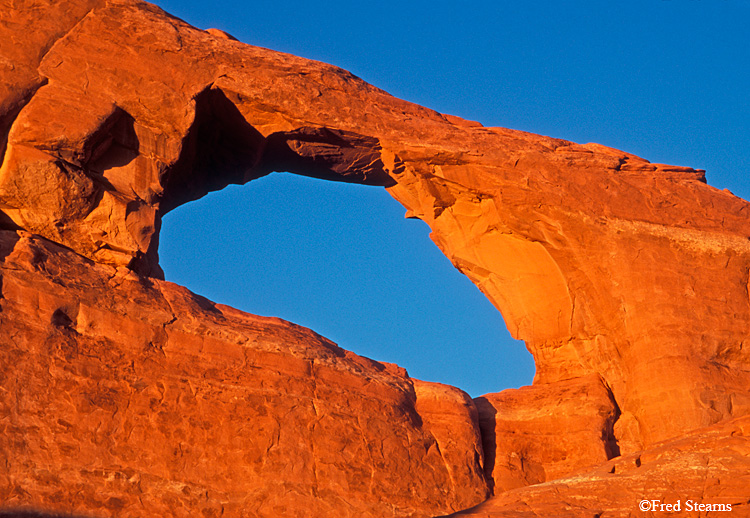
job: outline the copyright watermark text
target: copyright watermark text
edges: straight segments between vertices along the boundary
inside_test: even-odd
[[[674,512],[691,511],[714,512],[732,512],[732,504],[716,503],[706,503],[694,501],[689,499],[684,501],[678,500],[671,502],[666,502],[659,500],[648,500],[644,499],[639,502],[639,509],[642,511],[663,512],[667,513]]]

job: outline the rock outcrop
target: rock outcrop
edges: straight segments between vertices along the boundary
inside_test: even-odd
[[[172,283],[139,277],[127,269],[96,264],[41,237],[0,230],[0,268],[3,296],[0,315],[0,425],[0,508],[27,508],[101,516],[327,516],[432,516],[471,507],[487,497],[476,411],[470,398],[458,389],[411,380],[401,368],[372,361],[343,350],[311,331],[279,319],[254,316],[207,301]]]
[[[617,408],[609,390],[597,375],[587,377],[507,390],[496,394],[489,394],[476,399],[485,456],[485,470],[496,494],[507,490],[552,480],[604,462],[620,454],[613,428],[618,417]]]
[[[670,516],[689,517],[737,516],[744,517],[750,516],[750,473],[747,459],[750,454],[750,419],[745,416],[657,444],[645,451],[622,456],[602,464],[596,468],[550,482],[507,491],[472,509],[452,515],[450,517],[500,518],[519,517],[618,518]]]
[[[657,164],[595,143],[586,145],[464,121],[395,98],[336,67],[244,44],[220,31],[200,31],[138,0],[6,1],[0,13],[0,223],[4,229],[0,308],[2,377],[0,508],[35,506],[44,510],[112,515],[220,513],[272,516],[302,508],[311,516],[428,516],[467,508],[486,498],[487,482],[503,495],[499,508],[515,511],[508,498],[545,498],[545,489],[517,488],[563,477],[614,457],[675,444],[694,431],[732,421],[750,413],[750,356],[744,344],[750,324],[750,227],[747,202],[706,185],[703,171]],[[325,179],[379,185],[432,228],[435,244],[499,307],[513,336],[525,341],[538,366],[534,386],[470,401],[457,389],[411,380],[402,370],[348,354],[308,330],[213,305],[159,279],[158,234],[161,217],[171,209],[232,183],[244,183],[274,171],[289,171]],[[605,476],[594,485],[565,483],[572,491],[621,486]],[[685,465],[674,462],[664,473],[678,478]],[[733,457],[728,473],[748,465]]]

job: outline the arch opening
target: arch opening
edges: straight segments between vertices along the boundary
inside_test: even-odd
[[[239,186],[233,185],[172,210],[162,221],[159,254],[166,278],[209,298],[251,313],[280,317],[312,329],[357,354],[404,366],[412,377],[455,385],[474,396],[531,383],[534,373],[534,360],[521,342],[511,338],[501,316],[474,284],[457,270],[428,238],[429,226],[403,218],[403,207],[378,187],[328,181],[286,173],[272,173]]]

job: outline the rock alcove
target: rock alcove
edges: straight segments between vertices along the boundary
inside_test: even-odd
[[[254,47],[188,26],[151,5],[133,0],[70,0],[47,4],[15,2],[5,11],[0,47],[14,66],[1,70],[0,125],[5,152],[0,170],[2,293],[0,301],[3,424],[0,499],[6,508],[107,515],[434,516],[464,509],[511,488],[557,479],[597,464],[607,475],[575,479],[596,485],[629,484],[617,470],[683,469],[659,452],[708,451],[725,459],[722,476],[701,476],[693,487],[740,483],[748,471],[732,453],[750,408],[747,336],[750,320],[747,202],[706,185],[702,170],[658,164],[597,144],[584,145],[500,128],[489,128],[396,99],[336,67]],[[312,331],[275,318],[254,316],[210,301],[161,279],[157,256],[159,223],[167,211],[231,184],[242,184],[273,171],[292,171],[324,179],[380,186],[431,228],[436,246],[502,311],[511,335],[526,342],[537,366],[533,387],[471,399],[456,388],[411,379],[401,368],[348,353]],[[545,491],[571,491],[565,484],[530,487],[542,502]],[[709,436],[692,433],[713,425]]]

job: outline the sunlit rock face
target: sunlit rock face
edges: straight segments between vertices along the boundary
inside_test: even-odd
[[[471,399],[457,388],[411,380],[403,369],[363,358],[344,350],[312,331],[279,319],[251,315],[208,301],[172,283],[138,276],[128,269],[96,264],[45,239],[22,232],[0,231],[2,301],[0,345],[2,433],[0,437],[0,508],[26,508],[109,516],[293,516],[430,516],[460,510],[483,501],[487,496],[476,410]]]
[[[518,389],[509,389],[496,394],[489,394],[476,399],[485,455],[485,470],[496,494],[507,490],[552,480],[599,464],[619,455],[619,448],[613,432],[613,426],[617,419],[617,408],[609,391],[597,374],[548,384],[542,383]]]
[[[746,490],[750,485],[747,457],[750,453],[750,417],[743,416],[686,434],[681,437],[655,444],[647,450],[617,457],[592,469],[585,469],[573,476],[563,477],[548,483],[517,488],[495,496],[486,502],[469,510],[450,515],[451,518],[469,517],[478,518],[524,518],[541,517],[591,518],[596,516],[622,518],[642,516],[749,516],[750,505]]]
[[[85,513],[190,515],[197,509],[238,515],[255,498],[251,514],[270,517],[301,508],[310,516],[427,516],[455,511],[481,502],[489,492],[550,480],[749,413],[750,361],[744,342],[750,322],[748,203],[705,184],[703,171],[651,163],[621,151],[481,125],[401,101],[336,67],[239,43],[221,31],[198,31],[148,4],[132,0],[12,2],[0,11],[0,223],[4,231],[0,323],[3,327],[2,414],[5,468],[0,468],[0,505]],[[431,226],[435,243],[502,311],[513,337],[524,339],[538,366],[534,387],[469,401],[459,390],[413,381],[402,370],[347,354],[311,332],[285,322],[265,320],[207,303],[160,279],[157,253],[160,218],[169,210],[232,183],[245,183],[273,171],[289,171],[326,179],[384,186],[414,216]]]

